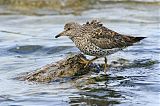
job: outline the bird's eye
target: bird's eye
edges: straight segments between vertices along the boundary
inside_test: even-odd
[[[70,30],[70,28],[66,29],[69,30]]]

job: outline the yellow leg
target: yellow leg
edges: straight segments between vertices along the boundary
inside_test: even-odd
[[[103,61],[105,61],[104,68],[104,73],[106,74],[107,69],[108,71],[109,65],[107,63],[107,58],[105,56],[105,60]]]
[[[94,58],[90,60],[88,60],[81,58],[81,59],[80,63],[85,64],[84,68],[85,68],[92,62],[97,59],[99,58],[97,57]]]

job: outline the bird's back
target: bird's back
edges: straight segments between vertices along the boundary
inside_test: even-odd
[[[90,43],[91,42],[97,46],[103,49],[109,49],[118,48],[122,48],[133,45],[134,43],[138,42],[146,37],[136,37],[125,35],[120,34],[105,27],[99,22],[95,20],[91,21],[90,23],[88,22],[85,24],[83,24],[83,29],[84,33],[87,33],[86,36],[87,37],[90,39]]]

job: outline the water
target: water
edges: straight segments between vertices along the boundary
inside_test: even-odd
[[[100,4],[94,5],[92,9],[85,10],[76,15],[71,14],[69,13],[65,15],[60,15],[55,12],[55,14],[46,14],[41,16],[37,15],[25,15],[22,13],[18,14],[11,10],[5,10],[3,6],[0,6],[1,10],[0,20],[0,64],[0,106],[6,106],[10,105],[19,106],[66,106],[70,105],[75,106],[81,104],[81,106],[87,105],[96,105],[100,106],[109,105],[125,106],[129,105],[140,106],[144,105],[149,106],[158,106],[160,103],[160,69],[159,64],[160,60],[159,56],[160,50],[160,43],[159,45],[160,33],[159,27],[160,19],[159,17],[160,13],[158,4],[147,4],[121,3],[115,4],[111,3],[109,4]],[[54,36],[63,30],[64,23],[71,21],[76,21],[82,23],[92,19],[100,19],[104,25],[111,29],[123,34],[127,34],[135,36],[143,36],[148,37],[140,43],[126,49],[113,55],[108,57],[109,61],[117,60],[120,58],[124,58],[131,61],[145,60],[157,61],[153,65],[146,67],[140,67],[128,68],[120,70],[114,70],[111,72],[111,79],[108,79],[105,86],[101,83],[97,88],[89,91],[85,90],[81,90],[73,86],[72,83],[60,83],[43,84],[14,80],[13,78],[24,72],[32,71],[45,65],[52,62],[57,61],[67,56],[71,52],[79,52],[72,42],[65,36],[55,40]],[[13,14],[4,14],[8,11]],[[102,62],[101,58],[98,62]],[[122,79],[118,77],[123,77]]]

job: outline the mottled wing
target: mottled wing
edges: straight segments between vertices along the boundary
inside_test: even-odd
[[[130,46],[132,45],[134,41],[133,42],[133,37],[121,35],[115,32],[103,27],[96,29],[90,40],[92,40],[90,41],[99,47],[105,49],[120,48],[121,48],[125,47]]]
[[[120,34],[105,27],[101,24],[100,23],[100,22],[93,20],[92,22],[87,24],[86,22],[86,27],[90,28],[91,32],[90,33],[91,36],[90,37],[91,42],[95,44],[97,46],[104,49],[120,48],[122,48],[133,45],[133,43],[137,42],[145,38],[146,37],[135,37],[123,35]]]

